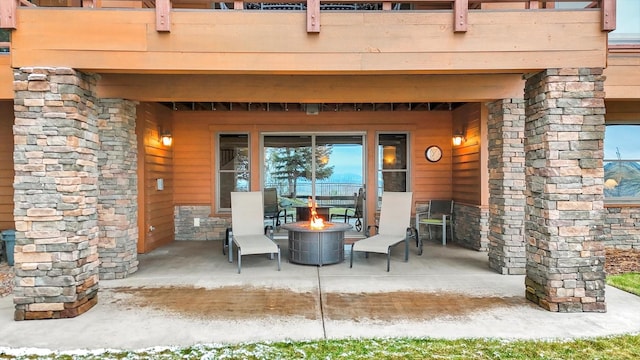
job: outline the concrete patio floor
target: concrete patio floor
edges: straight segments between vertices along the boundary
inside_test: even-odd
[[[237,266],[228,262],[222,253],[220,241],[179,241],[140,256],[139,270],[124,280],[100,281],[99,304],[80,317],[69,319],[13,322],[13,297],[0,298],[0,348],[37,348],[55,350],[100,349],[140,349],[158,346],[186,346],[197,344],[374,337],[399,337],[468,338],[483,337],[513,339],[544,339],[601,336],[640,332],[640,298],[610,287],[606,291],[608,311],[604,313],[549,313],[524,300],[524,276],[499,275],[488,269],[487,254],[426,241],[424,254],[419,257],[414,243],[411,248],[409,263],[402,262],[402,245],[394,249],[390,272],[386,272],[385,256],[373,254],[368,258],[357,253],[353,268],[349,268],[348,254],[345,262],[320,267],[299,265],[287,262],[286,240],[279,240],[283,253],[282,270],[277,272],[276,261],[261,255],[243,257],[242,274],[237,274]]]

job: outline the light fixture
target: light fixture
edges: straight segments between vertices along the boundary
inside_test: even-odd
[[[612,178],[608,179],[604,182],[604,187],[607,189],[612,189],[618,186],[619,182]]]
[[[386,145],[388,146],[383,146],[383,163],[386,165],[394,165],[396,162],[396,147],[391,145]]]
[[[456,131],[453,136],[453,145],[456,146],[460,146],[464,141],[465,140],[464,135],[462,132],[463,131]]]
[[[172,145],[172,136],[170,132],[166,130],[165,130],[161,132],[161,141],[164,146],[168,146],[167,147]]]

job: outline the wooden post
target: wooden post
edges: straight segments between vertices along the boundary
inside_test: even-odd
[[[156,0],[156,30],[159,32],[170,32],[171,24],[170,16],[171,8],[171,4],[170,0]]]
[[[382,6],[382,10],[384,11],[388,11],[392,10],[392,2],[388,1],[383,1]]]
[[[236,10],[243,10],[244,8],[244,1],[242,0],[235,0],[234,2],[233,9]]]
[[[601,0],[602,27],[602,31],[612,31],[616,29],[616,0]]]
[[[454,32],[466,32],[468,24],[468,0],[454,0]]]
[[[17,22],[16,19],[17,8],[18,4],[18,0],[0,0],[0,29],[16,29]]]
[[[307,0],[307,33],[320,33],[320,0]]]

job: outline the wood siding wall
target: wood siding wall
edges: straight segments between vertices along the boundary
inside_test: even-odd
[[[14,97],[13,82],[14,79],[13,74],[13,70],[11,67],[11,59],[10,55],[5,53],[6,54],[0,54],[0,100],[6,100],[11,99],[12,101]]]
[[[640,124],[640,99],[633,101],[605,101],[606,111],[605,118],[607,124],[619,124],[623,123],[634,124]]]
[[[13,108],[13,101],[0,101],[0,230],[15,228],[13,213],[14,205],[14,193],[13,186],[14,178],[13,155],[14,146],[13,133],[14,115]]]
[[[482,201],[482,176],[481,171],[487,171],[487,164],[482,164],[481,146],[483,137],[481,133],[481,105],[478,103],[469,103],[457,109],[453,112],[453,131],[462,131],[465,136],[465,140],[462,145],[453,147],[452,175],[454,192],[452,197],[455,201],[468,204],[481,205]]]
[[[452,192],[451,177],[451,112],[443,111],[346,112],[322,112],[315,116],[307,115],[301,111],[277,112],[245,111],[193,112],[174,112],[174,193],[174,201],[176,205],[212,205],[212,216],[228,216],[228,213],[217,214],[215,206],[215,133],[222,132],[249,133],[252,154],[251,163],[251,188],[256,191],[261,189],[260,168],[260,133],[265,132],[306,132],[310,133],[331,132],[366,132],[366,146],[367,150],[366,169],[369,192],[374,189],[376,176],[375,155],[376,136],[378,132],[406,132],[410,133],[412,171],[410,175],[414,200],[425,200],[437,197],[451,197]],[[439,145],[444,151],[443,159],[437,163],[429,163],[424,156],[425,147],[432,144]],[[375,204],[375,197],[367,197],[367,206],[371,209]]]
[[[149,103],[143,103],[137,107],[137,126],[139,157],[138,161],[139,221],[139,233],[138,252],[142,253],[147,252],[174,240],[173,168],[173,148],[163,146],[160,142],[160,131],[165,130],[171,130],[171,111],[161,105]],[[156,179],[164,179],[164,190],[156,190]],[[151,226],[154,230],[150,231]]]

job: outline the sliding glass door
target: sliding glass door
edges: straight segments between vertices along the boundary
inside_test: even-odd
[[[310,198],[325,210],[324,215],[329,221],[334,214],[344,214],[347,208],[355,209],[357,195],[364,187],[364,134],[264,134],[263,139],[263,188],[277,188],[281,206],[290,208],[293,212],[296,208],[307,206]],[[355,221],[354,217],[335,216],[340,221]],[[297,219],[300,220],[299,213]]]

